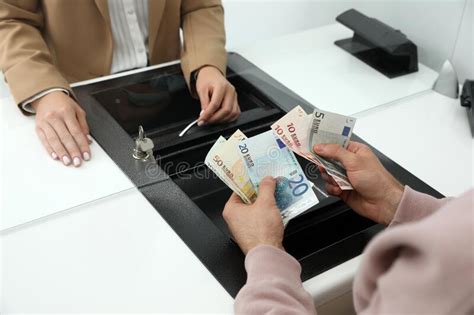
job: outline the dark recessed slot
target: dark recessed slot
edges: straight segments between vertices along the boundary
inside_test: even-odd
[[[161,167],[167,174],[172,175],[186,171],[189,169],[193,169],[203,164],[206,156],[217,138],[215,135],[209,135],[204,137],[183,143],[175,144],[174,146],[156,150],[155,153],[158,162]],[[252,126],[251,124],[240,126],[242,131],[249,137],[253,136],[262,132],[269,130],[269,126],[274,121],[270,116],[270,120],[266,120],[260,125]],[[225,137],[229,137],[236,129],[232,129],[222,135]]]
[[[322,221],[313,219],[304,215],[300,218],[305,220],[306,225],[304,229],[299,229],[297,233],[293,233],[290,235],[285,235],[284,244],[285,249],[293,256],[298,259],[302,259],[331,245],[356,234],[377,224],[376,223],[360,216],[347,207],[345,211]]]
[[[243,113],[241,118],[237,122],[224,126],[218,126],[202,127],[195,131],[189,133],[180,139],[176,133],[167,137],[161,136],[150,136],[156,144],[155,153],[161,159],[167,159],[180,160],[179,155],[195,154],[195,152],[200,152],[201,161],[204,161],[205,156],[219,136],[230,137],[238,128],[242,131],[249,137],[265,131],[269,130],[271,124],[282,116],[282,112],[275,110],[268,111],[264,113],[259,110],[255,110],[252,114]],[[256,121],[250,122],[244,121],[251,116],[254,118],[261,118]]]
[[[376,224],[371,221],[357,215],[339,199],[332,197],[326,197],[316,190],[320,203],[303,214],[291,221],[286,228],[284,244],[287,251],[298,259],[302,259],[309,255],[319,251],[334,243],[356,234]],[[164,159],[165,165],[182,165],[176,168],[171,178],[186,194],[227,237],[232,238],[221,214],[226,202],[231,194],[231,190],[216,177],[204,164],[200,163],[191,168],[187,168],[185,162],[172,161]],[[304,159],[299,161],[307,176],[318,188],[324,187],[324,183],[317,172],[317,169]],[[196,156],[201,155],[196,152]]]
[[[283,111],[266,96],[242,77],[228,70],[228,80],[234,85],[238,92],[238,99],[242,113],[238,120],[226,125],[212,125],[192,128],[184,137],[178,137],[179,133],[190,123],[198,117],[200,110],[200,102],[190,95],[184,79],[178,68],[176,72],[170,72],[136,83],[99,91],[93,95],[132,138],[136,138],[139,125],[143,126],[148,137],[155,142],[155,154],[163,156],[180,151],[189,151],[189,148],[208,142],[215,141],[219,135],[230,136],[237,128],[250,134],[255,130],[268,126],[283,115]]]

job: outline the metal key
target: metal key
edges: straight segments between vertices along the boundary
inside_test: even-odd
[[[143,152],[147,152],[153,150],[154,146],[154,145],[153,141],[149,138],[144,138],[144,139],[139,141],[138,145],[138,149]]]
[[[153,156],[153,151],[154,145],[153,141],[149,138],[146,137],[142,126],[140,124],[139,129],[139,133],[138,137],[135,141],[135,147],[133,151],[133,157],[138,160],[146,160],[152,156]]]

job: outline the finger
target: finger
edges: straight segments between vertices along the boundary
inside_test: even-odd
[[[230,121],[234,121],[238,119],[240,115],[241,111],[240,112],[240,107],[238,103],[237,94],[235,94],[234,98],[234,102],[232,114],[230,119],[228,120]]]
[[[75,167],[81,166],[81,154],[78,146],[73,137],[67,128],[64,122],[57,119],[50,122],[50,124],[54,129],[58,135],[61,141],[68,152],[70,156]]]
[[[224,219],[228,224],[231,220],[232,222],[233,210],[237,205],[242,205],[243,203],[240,197],[235,193],[233,193],[227,202],[222,213]]]
[[[86,114],[84,110],[78,106],[77,106],[79,109],[76,113],[79,124],[82,131],[86,136],[88,144],[92,144],[92,138],[90,135],[90,131],[86,118]],[[89,157],[90,160],[90,155]],[[89,153],[90,154],[90,150]]]
[[[48,153],[54,160],[58,160],[58,156],[57,155],[54,151],[52,147],[47,140],[44,131],[40,128],[38,127],[36,131],[39,138],[44,147]]]
[[[322,176],[323,180],[329,184],[331,184],[337,186],[338,186],[337,183],[332,176],[331,177],[328,173],[324,172],[325,173],[321,173],[321,178]]]
[[[84,110],[78,105],[76,105],[76,117],[78,121],[80,128],[84,135],[88,135],[90,133],[86,118],[86,114]]]
[[[227,91],[222,102],[221,106],[218,111],[214,113],[211,118],[207,119],[209,123],[215,123],[220,122],[224,123],[229,121],[232,117],[234,106],[234,96],[232,92],[231,91]]]
[[[329,182],[330,177],[329,176],[327,173],[321,173],[321,177],[322,177],[324,181]]]
[[[337,144],[321,144],[313,146],[313,149],[315,152],[323,157],[336,160],[341,162],[345,166],[351,163],[354,157],[354,153],[347,150]]]
[[[80,128],[82,131],[85,136],[86,134],[87,139],[89,144],[93,142],[89,139],[90,135],[90,131],[86,118],[86,114],[84,110],[78,106],[77,105],[78,109],[76,112],[76,116],[79,123]]]
[[[364,144],[358,142],[352,141],[350,141],[348,145],[347,150],[353,153],[357,153],[359,150],[367,148],[368,147]]]
[[[67,151],[54,129],[48,124],[46,123],[40,126],[45,135],[46,139],[58,157],[62,161],[64,165],[68,166],[71,162],[71,160],[69,155]]]
[[[86,161],[90,160],[91,155],[90,154],[90,150],[88,140],[85,133],[84,133],[82,128],[80,126],[80,122],[76,119],[74,119],[75,117],[71,118],[66,118],[65,121],[67,128],[74,139],[74,140],[79,147],[79,149],[82,154],[82,158]]]
[[[342,189],[341,191],[340,187],[330,184],[326,184],[325,188],[327,192],[331,195],[335,196],[339,196],[342,192]]]
[[[241,198],[234,192],[231,196],[227,202],[227,204],[244,204]]]
[[[259,188],[257,200],[257,202],[265,204],[275,203],[276,201],[274,196],[276,184],[276,180],[274,178],[270,177],[265,177],[261,182]]]
[[[198,95],[201,105],[202,110],[204,111],[209,105],[210,100],[208,88],[202,88],[204,89],[200,89],[197,91]]]
[[[224,86],[219,85],[214,87],[211,91],[212,95],[211,99],[208,105],[204,110],[200,117],[200,120],[206,123],[208,122],[208,121],[220,107],[225,94],[225,86]]]

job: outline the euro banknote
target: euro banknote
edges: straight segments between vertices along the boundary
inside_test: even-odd
[[[273,176],[276,180],[275,200],[285,224],[290,220],[296,216],[307,210],[319,202],[313,190],[302,169],[292,151],[288,149],[284,142],[277,137],[272,130],[241,141],[238,146],[242,159],[246,165],[249,177],[254,186],[258,189],[260,183],[265,176]]]
[[[238,150],[238,144],[248,138],[239,130],[237,130],[231,137],[216,150],[217,157],[218,155],[226,170],[226,175],[234,184],[241,193],[252,203],[257,197],[256,190],[250,179],[242,159]]]
[[[250,204],[251,200],[241,191],[231,179],[229,175],[228,168],[223,162],[219,150],[227,141],[224,137],[220,136],[211,148],[206,156],[205,161],[206,166],[218,176],[221,181],[222,181],[243,200],[245,203]]]
[[[353,189],[347,177],[345,169],[340,163],[321,157],[312,150],[314,145],[324,143],[333,143],[338,144],[346,148],[350,140],[356,120],[354,118],[320,110],[316,110],[308,115],[301,106],[297,106],[272,125],[270,131],[248,138],[238,129],[227,139],[220,136],[211,148],[205,159],[205,164],[232,190],[247,204],[251,204],[257,199],[260,182],[266,176],[271,176],[277,179],[275,198],[282,217],[285,224],[294,217],[304,212],[319,202],[312,188],[314,186],[306,177],[294,154],[295,153],[323,168],[343,190]]]
[[[302,157],[324,168],[342,190],[349,190],[353,189],[342,166],[336,162],[324,158],[316,154],[313,149],[314,144],[329,143],[335,143],[347,148],[355,123],[355,118],[345,116],[321,110],[317,110],[312,114],[308,115],[299,105],[271,126],[277,136],[286,143],[289,148]]]

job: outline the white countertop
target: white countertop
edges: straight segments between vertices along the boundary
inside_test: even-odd
[[[471,134],[466,109],[460,106],[460,101],[446,97],[433,91],[429,91],[420,95],[401,101],[379,107],[357,115],[358,119],[356,124],[355,131],[359,136],[416,176],[446,196],[455,196],[459,195],[474,185],[474,140]]]
[[[25,312],[43,313],[60,312],[98,313],[107,312],[118,313],[137,312],[186,312],[231,313],[233,300],[137,189],[133,189],[75,209],[63,214],[57,214],[45,220],[30,223],[20,229],[1,234],[2,256],[2,313]]]
[[[350,115],[415,94],[431,89],[437,77],[438,73],[419,63],[419,72],[392,79],[388,78],[334,44],[336,40],[352,37],[353,32],[340,24],[329,25],[257,43],[249,47],[244,47],[236,51],[284,85],[318,108],[328,110],[346,115]]]
[[[43,148],[35,132],[35,122],[33,116],[27,117],[22,115],[11,97],[0,99],[0,142],[2,146],[2,158],[1,162],[2,174],[0,181],[3,197],[1,201],[0,230],[4,230],[55,213],[134,187],[133,183],[120,170],[96,142],[91,145],[92,160],[83,164],[82,168],[66,167],[62,166],[59,161],[54,161]]]
[[[95,142],[92,148],[93,160],[80,169],[66,168],[48,158],[36,138],[33,119],[22,116],[8,97],[0,100],[1,182],[0,202],[3,219],[8,211],[7,219],[15,225],[14,212],[27,223],[1,231],[1,313],[34,312],[231,312],[233,300],[154,209]],[[473,145],[466,119],[456,102],[432,92],[426,92],[358,115],[355,132],[383,152],[444,194],[456,194],[472,186],[473,168],[472,161]],[[304,283],[319,305],[349,290],[352,279],[360,258],[355,258]],[[261,62],[266,71],[317,106],[325,100],[314,94],[314,80],[319,80],[313,72],[307,72],[307,78],[287,82],[294,72],[271,53],[274,46],[269,45],[261,49]],[[278,58],[292,59],[294,66],[317,68],[320,60],[287,51]],[[405,96],[421,92],[430,85],[432,74],[420,74],[422,85],[415,75],[412,82],[405,81],[408,87],[416,85],[417,89],[405,89]],[[287,38],[293,47],[306,47],[309,38],[315,35],[309,31]],[[356,59],[348,66],[354,71],[372,72]],[[378,97],[393,90],[383,85],[376,88]],[[256,52],[248,55],[241,53],[260,66]],[[361,111],[358,105],[344,109],[352,114]],[[359,94],[365,94],[375,88],[367,85]],[[397,94],[390,101],[404,97],[402,92]],[[359,81],[371,74],[358,76]],[[357,89],[348,87],[354,94]],[[333,87],[332,94],[339,90]]]

